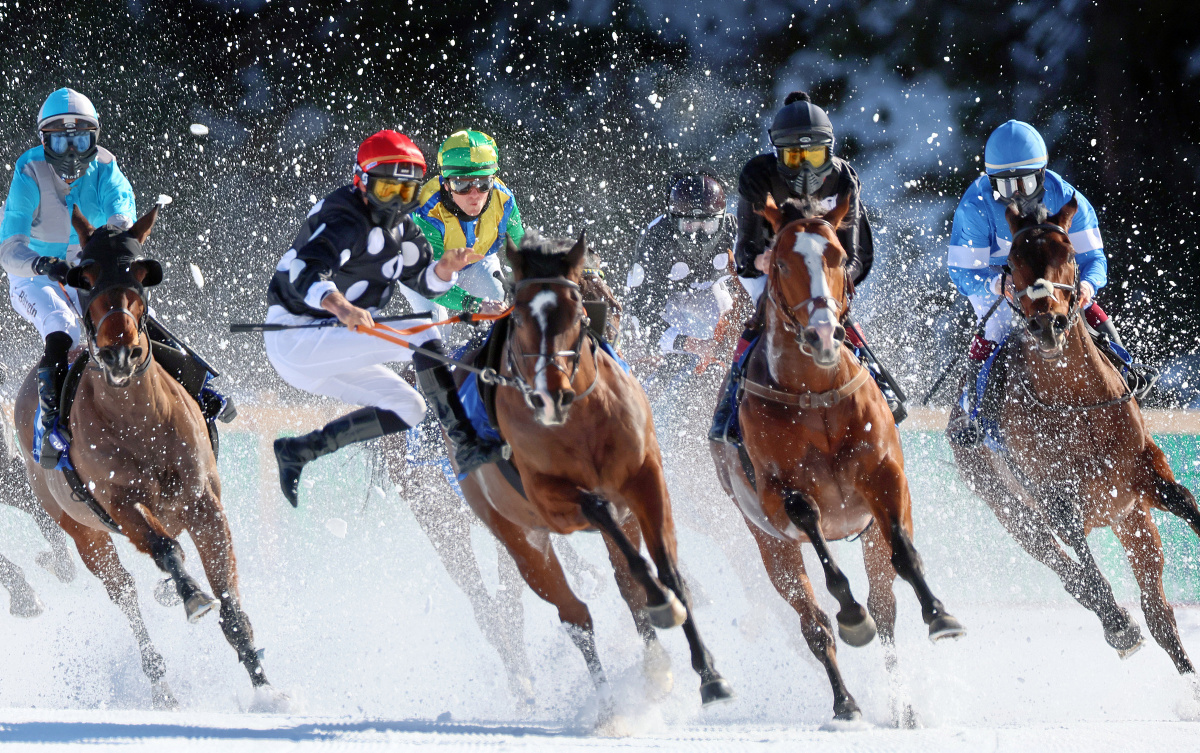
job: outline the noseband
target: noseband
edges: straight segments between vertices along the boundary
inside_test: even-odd
[[[820,306],[832,311],[839,323],[848,312],[848,305],[837,299],[827,296],[812,296],[793,305],[786,301],[776,291],[780,284],[778,280],[779,272],[779,265],[773,258],[768,280],[768,295],[780,308],[784,314],[783,327],[794,336],[805,355],[812,356],[812,348],[804,339],[802,334],[806,326],[799,319],[797,312],[801,309],[807,307],[807,312],[810,317]],[[795,221],[804,225],[823,225],[834,231],[834,226],[822,218],[809,218]],[[842,269],[844,276],[849,275],[844,265]],[[841,338],[836,338],[844,341],[844,329]]]
[[[90,306],[85,306],[81,317],[87,337],[87,345],[91,361],[95,364],[102,363],[97,357],[98,345],[96,341],[99,330],[107,319],[118,314],[126,316],[135,322],[138,342],[146,332],[146,323],[149,309],[148,296],[142,296],[143,308],[143,314],[139,317],[134,315],[130,309],[123,307],[109,309],[94,325],[91,321],[90,312]],[[141,363],[134,370],[130,376],[139,376],[147,370],[152,360],[149,345],[146,356]],[[122,288],[110,288],[103,293]]]
[[[536,410],[539,406],[533,402],[537,391],[524,376],[520,365],[524,359],[535,358],[545,358],[553,367],[568,377],[568,383],[572,383],[578,370],[583,350],[583,343],[590,333],[588,316],[582,310],[576,321],[580,328],[580,333],[572,349],[548,353],[540,352],[528,353],[514,346],[514,338],[511,334],[508,338],[507,359],[513,378],[514,385],[521,391],[526,403],[531,409]],[[513,290],[514,296],[526,287],[536,284],[565,287],[574,290],[582,296],[579,285],[564,277],[541,277],[524,279],[515,283]],[[599,380],[598,369],[592,383],[587,389],[577,395],[575,399],[586,397],[596,386]],[[559,364],[557,358],[572,358],[572,364],[569,372]]]

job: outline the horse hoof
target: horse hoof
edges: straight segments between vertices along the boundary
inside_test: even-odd
[[[1144,643],[1138,623],[1132,619],[1127,618],[1127,623],[1124,628],[1117,630],[1105,630],[1105,641],[1113,648],[1117,650],[1122,659],[1127,658],[1140,649]]]
[[[861,711],[855,706],[836,713],[831,720],[821,727],[822,731],[844,732],[865,730],[870,728],[870,725],[862,719]]]
[[[178,710],[179,704],[170,689],[166,680],[160,680],[152,682],[152,700],[153,708],[157,710],[166,710],[171,711]]]
[[[198,621],[204,616],[219,606],[220,602],[216,599],[200,591],[198,591],[185,602],[185,609],[188,621],[194,623]]]
[[[1144,639],[1139,638],[1138,642],[1129,648],[1127,649],[1118,649],[1118,654],[1120,659],[1124,660],[1129,658],[1140,650],[1145,644]]]
[[[733,700],[735,695],[731,685],[723,678],[718,677],[702,684],[700,690],[702,705],[706,707],[714,704],[727,702]]]
[[[668,629],[681,625],[687,620],[687,611],[680,600],[670,589],[664,588],[667,599],[664,604],[646,607],[646,613],[651,623],[655,628]]]
[[[41,551],[35,557],[35,563],[52,574],[62,583],[69,583],[73,581],[76,573],[73,563],[66,554],[59,556],[52,551]]]
[[[932,642],[937,642],[944,639],[956,639],[965,635],[965,629],[957,619],[947,614],[943,614],[929,623],[929,637]]]
[[[178,593],[172,578],[168,577],[156,584],[153,593],[155,599],[161,606],[168,607],[175,607],[181,604],[182,600]]]
[[[861,619],[854,621],[847,620],[843,622],[843,615],[839,611],[838,618],[838,633],[842,640],[847,644],[853,647],[863,647],[870,643],[875,637],[877,633],[876,623],[870,615],[863,610],[861,614]]]
[[[248,709],[252,713],[289,713],[295,711],[295,705],[290,695],[273,687],[269,684],[264,684],[254,688],[254,694]]]
[[[29,619],[37,617],[45,611],[45,605],[31,588],[26,586],[10,595],[10,614],[16,617]]]

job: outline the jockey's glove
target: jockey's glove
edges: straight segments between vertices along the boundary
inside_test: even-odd
[[[35,274],[49,277],[52,281],[65,284],[67,273],[71,267],[63,260],[55,257],[45,256],[41,256],[33,262],[32,267]]]

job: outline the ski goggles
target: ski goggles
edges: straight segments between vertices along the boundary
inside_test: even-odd
[[[814,168],[821,168],[829,160],[829,145],[818,145],[814,146],[786,146],[776,147],[777,158],[789,169],[799,169],[802,163],[807,162]]]
[[[677,219],[678,226],[680,234],[689,235],[701,232],[711,236],[715,234],[720,230],[722,218],[719,214],[718,216],[697,218],[681,217]]]
[[[1002,178],[996,177],[991,178],[994,190],[1004,199],[1013,198],[1019,190],[1024,196],[1033,196],[1038,187],[1038,175],[1036,171],[1023,176]]]
[[[413,201],[419,188],[419,180],[375,176],[367,174],[366,179],[366,187],[371,196],[381,202],[390,202],[398,198],[402,203],[407,204]]]
[[[452,193],[462,195],[466,194],[473,190],[480,193],[487,193],[491,191],[494,185],[494,176],[478,176],[444,177],[444,183]]]
[[[96,138],[96,130],[79,130],[42,131],[43,146],[54,154],[65,154],[71,147],[78,153],[82,154],[88,151],[94,146]]]

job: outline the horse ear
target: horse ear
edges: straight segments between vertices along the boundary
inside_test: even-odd
[[[515,277],[522,278],[525,276],[524,267],[524,260],[523,253],[515,242],[509,237],[506,242],[506,251],[508,262],[512,269]]]
[[[1059,212],[1052,217],[1048,218],[1048,221],[1060,227],[1065,231],[1069,231],[1074,216],[1078,209],[1078,202],[1076,196],[1072,196],[1071,200],[1059,210]]]
[[[161,265],[157,260],[151,259],[141,259],[136,261],[131,265],[131,269],[141,284],[145,287],[152,287],[161,283],[163,278],[163,273]]]
[[[1007,207],[1005,213],[1005,217],[1010,229],[1010,233],[1014,238],[1020,229],[1021,215],[1016,202],[1010,202]]]
[[[128,232],[133,237],[141,244],[145,244],[156,221],[158,214],[158,205],[155,205],[152,209],[137,220]]]
[[[95,229],[85,217],[82,213],[77,204],[73,206],[71,221],[72,225],[79,239],[80,247],[85,247],[93,234]]]
[[[848,212],[850,207],[850,196],[849,193],[841,197],[834,209],[827,213],[823,218],[828,222],[836,229],[840,226],[842,221]]]
[[[764,207],[761,211],[755,210],[757,214],[765,218],[771,226],[774,232],[778,233],[783,224],[782,214],[779,209],[774,199],[772,194],[768,193]]]
[[[571,270],[575,270],[582,266],[587,251],[586,230],[582,230],[580,234],[579,238],[568,254],[567,259],[568,265]]]

